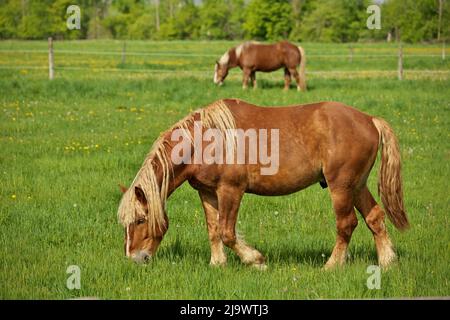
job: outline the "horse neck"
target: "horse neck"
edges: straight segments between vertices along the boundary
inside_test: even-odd
[[[233,48],[228,51],[229,59],[227,66],[228,66],[228,69],[230,69],[238,66],[238,62],[236,54],[236,48]]]
[[[174,164],[170,158],[172,147],[170,142],[168,143],[169,147],[166,150],[166,152],[169,156],[167,160],[168,164],[169,177],[169,181],[167,193],[167,197],[169,197],[182,183],[188,179],[187,172],[187,165],[183,163],[179,164]],[[161,189],[163,181],[163,175],[164,175],[161,163],[155,159],[152,161],[156,161],[155,170],[155,174],[158,185]]]

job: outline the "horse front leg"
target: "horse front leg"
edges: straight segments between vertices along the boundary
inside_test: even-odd
[[[243,83],[242,85],[243,89],[247,89],[248,85],[248,82],[250,78],[251,74],[251,70],[249,69],[243,69]]]
[[[251,265],[263,270],[266,268],[264,256],[257,250],[245,243],[245,241],[237,236],[235,228],[240,204],[244,191],[235,187],[222,186],[217,192],[219,205],[219,220],[221,237],[224,244],[236,253],[244,264]]]
[[[225,265],[227,259],[224,250],[224,248],[220,233],[219,224],[218,199],[216,195],[205,191],[199,191],[200,196],[205,214],[210,244],[211,250],[211,254],[210,265],[215,266],[220,266]]]

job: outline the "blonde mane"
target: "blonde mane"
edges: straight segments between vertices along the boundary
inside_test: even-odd
[[[192,133],[190,129],[195,125],[194,115],[199,114],[203,128],[218,128],[222,133],[226,143],[230,138],[227,129],[235,129],[235,120],[230,110],[223,100],[219,100],[206,107],[193,112],[178,122],[169,129],[161,134],[152,147],[128,190],[123,196],[119,206],[118,213],[119,222],[125,227],[133,223],[140,217],[146,217],[148,223],[149,231],[154,234],[158,227],[161,231],[165,225],[165,209],[172,167],[172,162],[166,148],[169,144],[166,135],[176,129],[181,129],[190,140],[193,141]],[[140,187],[143,191],[148,204],[148,213],[147,215],[136,196],[135,191],[135,187]],[[162,180],[159,185],[156,175],[155,170],[156,161],[159,162],[162,170]]]

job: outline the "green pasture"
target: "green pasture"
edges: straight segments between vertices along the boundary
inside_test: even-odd
[[[288,92],[282,92],[282,72],[257,76],[260,81],[258,90],[241,90],[240,70],[234,70],[222,88],[212,84],[213,63],[233,42],[128,42],[126,63],[121,62],[122,41],[79,41],[55,43],[56,78],[50,82],[47,77],[47,42],[2,41],[0,47],[0,299],[63,299],[90,296],[106,299],[312,299],[335,298],[390,298],[436,296],[450,296],[450,226],[449,222],[450,136],[450,59],[441,60],[441,47],[423,45],[405,46],[405,81],[396,80],[396,45],[378,44],[354,44],[354,59],[349,61],[349,45],[327,44],[304,44],[308,55],[309,91],[301,94],[293,88]],[[278,197],[245,196],[240,212],[238,230],[267,257],[268,270],[262,272],[243,265],[228,248],[228,265],[224,268],[212,268],[208,265],[210,252],[204,216],[197,193],[187,183],[178,189],[168,201],[169,230],[154,260],[148,265],[136,265],[124,257],[122,228],[117,221],[116,212],[120,198],[119,183],[130,184],[158,134],[193,110],[226,96],[238,98],[262,105],[285,105],[327,100],[341,101],[368,113],[385,118],[392,126],[400,139],[406,207],[413,228],[402,234],[386,222],[399,257],[398,263],[382,273],[380,290],[371,290],[366,286],[368,266],[378,263],[371,234],[361,219],[352,239],[348,264],[343,268],[328,272],[321,269],[331,252],[335,237],[335,223],[328,191],[316,185],[290,196]],[[81,271],[81,289],[69,290],[66,286],[69,265],[78,265]],[[376,194],[378,161],[369,179],[370,189]],[[366,71],[373,73],[347,77],[345,71]],[[314,71],[344,71],[334,75]]]

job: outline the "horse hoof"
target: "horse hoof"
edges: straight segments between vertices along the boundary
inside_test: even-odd
[[[387,270],[391,268],[392,266],[396,265],[398,261],[395,254],[392,256],[386,257],[383,259],[379,260],[379,265],[383,270]]]
[[[267,269],[267,265],[264,263],[254,263],[256,264],[252,264],[252,268],[253,267],[261,271],[266,271]]]
[[[226,261],[224,262],[210,262],[210,266],[214,268],[216,268],[225,267],[226,265]]]
[[[333,265],[326,264],[320,269],[324,271],[329,271],[333,269],[334,269],[335,266]]]

